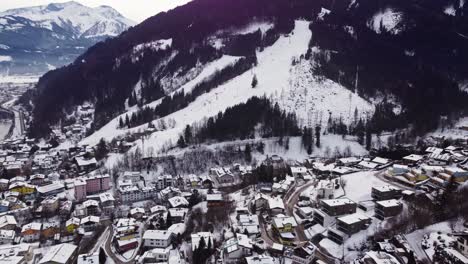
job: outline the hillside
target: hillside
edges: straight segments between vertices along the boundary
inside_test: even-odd
[[[34,99],[32,134],[45,136],[51,126],[73,113],[78,105],[91,101],[95,107],[94,120],[90,127],[90,136],[81,143],[94,144],[102,137],[107,139],[146,129],[150,121],[154,124],[167,123],[151,136],[158,139],[154,144],[161,145],[170,140],[174,141],[185,126],[216,115],[227,108],[246,101],[253,96],[265,96],[285,110],[296,114],[300,125],[312,126],[318,124],[356,122],[360,119],[371,119],[375,132],[406,126],[421,119],[421,131],[434,127],[440,115],[457,115],[466,110],[467,94],[460,89],[467,74],[462,66],[468,61],[444,52],[428,53],[429,44],[413,41],[409,47],[402,46],[415,34],[422,35],[445,36],[444,30],[433,23],[429,32],[424,30],[423,23],[432,16],[444,21],[452,19],[456,25],[464,21],[463,11],[457,11],[455,18],[441,10],[440,14],[427,14],[424,10],[435,7],[416,1],[405,2],[388,0],[381,3],[371,3],[359,0],[335,4],[331,1],[241,0],[196,0],[186,5],[152,17],[117,37],[95,45],[69,66],[49,72],[41,78]],[[443,44],[462,57],[461,40]],[[122,128],[119,123],[128,117],[132,124]],[[436,64],[438,58],[445,66],[457,64],[443,69]],[[460,27],[457,32],[463,35],[464,28]],[[399,10],[412,10],[408,14]]]

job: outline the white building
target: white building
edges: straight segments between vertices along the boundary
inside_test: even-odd
[[[144,247],[151,248],[168,248],[171,243],[173,237],[173,233],[166,230],[148,230],[144,233],[143,237],[144,243]]]

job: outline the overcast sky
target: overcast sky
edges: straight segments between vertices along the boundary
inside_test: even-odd
[[[93,7],[104,5],[111,6],[127,17],[137,22],[140,22],[149,17],[163,11],[166,11],[180,5],[190,2],[190,0],[76,0],[76,1],[88,6]],[[15,8],[41,5],[45,5],[50,3],[67,2],[70,0],[0,0],[0,11]]]

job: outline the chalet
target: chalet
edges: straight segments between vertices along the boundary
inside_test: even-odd
[[[4,216],[0,216],[0,230],[15,230],[18,225],[18,224],[14,216],[10,215],[2,215]]]
[[[56,213],[59,207],[59,201],[57,197],[55,196],[49,196],[41,202],[42,207],[43,209],[43,213],[49,214],[53,214]]]
[[[39,262],[39,264],[72,264],[76,256],[77,252],[77,246],[71,244],[63,243],[65,244],[60,244],[52,247],[48,250],[46,252],[42,259]]]
[[[336,216],[355,213],[356,212],[357,204],[349,199],[347,198],[341,198],[339,199],[335,199],[321,200],[320,203],[322,210],[327,214],[331,216]]]
[[[82,172],[91,171],[97,168],[97,161],[95,158],[87,159],[86,159],[82,157],[75,157],[74,160],[75,164],[77,165],[79,170]]]
[[[379,166],[379,164],[372,162],[364,160],[360,162],[356,165],[358,168],[370,170],[375,169]]]
[[[143,218],[144,215],[145,217],[145,210],[142,208],[138,207],[136,208],[132,208],[130,211],[130,215],[132,218],[139,219]]]
[[[309,173],[306,167],[292,167],[290,168],[292,177],[297,178],[302,178]]]
[[[200,183],[200,179],[197,175],[191,174],[187,176],[187,182],[190,187],[194,188],[198,187]]]
[[[88,216],[93,215],[99,215],[100,213],[100,209],[99,204],[97,201],[93,200],[86,200],[82,205],[86,211],[86,215]]]
[[[131,218],[121,218],[116,221],[115,226],[116,230],[118,235],[123,236],[121,235],[126,235],[135,233],[137,231],[138,227],[136,220],[137,219]]]
[[[292,262],[292,263],[303,264],[312,264],[315,257],[316,248],[311,242],[307,242],[305,245],[298,247],[293,248],[295,249],[290,249],[285,252],[285,257],[293,261]]]
[[[418,163],[419,162],[424,159],[424,157],[420,155],[413,154],[403,157],[403,162],[408,165],[414,165]]]
[[[14,242],[16,235],[14,230],[0,230],[0,245],[6,244],[10,244]]]
[[[112,194],[110,193],[100,193],[99,196],[100,203],[102,210],[102,214],[104,217],[108,217],[112,215],[114,211],[115,207],[115,200]]]
[[[281,197],[273,197],[268,200],[268,209],[272,215],[284,214],[285,210],[285,208],[283,200],[282,201]]]
[[[188,212],[188,209],[186,208],[171,208],[169,209],[168,210],[168,217],[170,217],[173,223],[181,223],[185,221],[185,218]]]
[[[297,223],[294,217],[290,217],[282,215],[280,215],[278,216],[273,218],[272,224],[275,230],[279,233],[288,233],[293,232],[296,227],[297,227]]]
[[[371,192],[371,196],[373,199],[378,201],[383,200],[397,199],[401,197],[401,189],[388,185],[387,186],[373,187],[372,188]]]
[[[252,255],[253,246],[253,242],[247,235],[241,234],[236,234],[236,236],[227,240],[223,246],[223,253],[224,259],[223,263],[238,263],[246,257]]]
[[[162,213],[167,212],[167,208],[164,206],[160,205],[156,205],[150,208],[150,213],[153,214]]]
[[[256,235],[260,234],[260,228],[259,219],[258,215],[242,214],[243,215],[238,215],[238,224],[239,232],[244,234],[246,233],[250,235]]]
[[[50,239],[54,237],[56,234],[60,232],[60,221],[52,221],[48,222],[45,222],[42,224],[42,228],[41,233],[42,237],[46,239]]]
[[[166,200],[173,197],[178,196],[182,193],[181,192],[178,188],[172,187],[168,187],[160,191],[160,193],[161,199]]]
[[[146,248],[166,248],[170,246],[172,242],[173,237],[173,233],[166,230],[146,230],[143,236],[143,246]]]
[[[208,208],[209,207],[217,207],[224,206],[224,201],[223,196],[221,193],[218,193],[214,194],[207,194],[206,199]]]
[[[36,175],[31,175],[29,180],[31,184],[39,186],[43,185],[46,181],[47,177],[43,174],[34,174]]]
[[[33,223],[35,222],[24,225],[22,228],[21,235],[22,236],[24,241],[27,242],[33,242],[38,241],[41,235],[42,225],[41,223]]]
[[[403,207],[402,203],[394,199],[390,200],[387,200],[377,201],[375,207],[375,214],[376,218],[381,219],[383,219],[387,217],[391,217],[396,215],[400,213],[401,212]]]
[[[80,222],[80,229],[83,229],[84,232],[93,232],[99,224],[100,222],[100,218],[97,216],[88,216],[83,218],[82,218]]]
[[[235,177],[232,173],[229,168],[212,168],[211,170],[210,168],[210,173],[215,181],[219,183],[222,186],[229,186],[235,184],[236,177],[235,179]]]
[[[65,226],[67,233],[72,234],[77,230],[80,225],[81,221],[79,218],[73,217],[66,221]]]
[[[184,208],[188,207],[189,203],[184,197],[179,196],[175,196],[175,197],[170,198],[169,197],[168,202],[171,208]]]
[[[450,155],[448,154],[434,153],[432,153],[427,156],[428,160],[428,162],[426,162],[430,165],[439,166],[444,166],[449,164],[451,159]]]
[[[466,257],[468,257],[468,230],[464,230],[466,231],[452,234],[455,238],[456,236],[456,249],[462,254]]]
[[[253,201],[253,205],[255,206],[256,211],[260,211],[262,209],[268,209],[268,206],[270,198],[269,196],[262,193],[257,193]]]

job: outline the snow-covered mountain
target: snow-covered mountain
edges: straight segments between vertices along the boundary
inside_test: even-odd
[[[87,38],[107,36],[117,36],[129,27],[136,23],[124,17],[112,7],[107,6],[103,6],[92,8],[83,5],[77,2],[71,1],[64,3],[52,3],[48,5],[22,8],[8,10],[0,13],[0,17],[21,17],[33,22],[34,26],[54,31],[59,35],[66,33],[73,38]],[[10,28],[7,27],[2,30],[18,30],[22,25],[18,25],[12,24]]]
[[[9,56],[11,60],[0,64],[0,74],[18,74],[31,73],[40,74],[57,67],[70,63],[87,48],[109,37],[114,37],[120,34],[131,26],[135,25],[135,22],[131,21],[109,6],[103,6],[91,8],[76,2],[72,1],[64,3],[54,3],[47,5],[22,8],[7,10],[0,13],[0,55]]]

